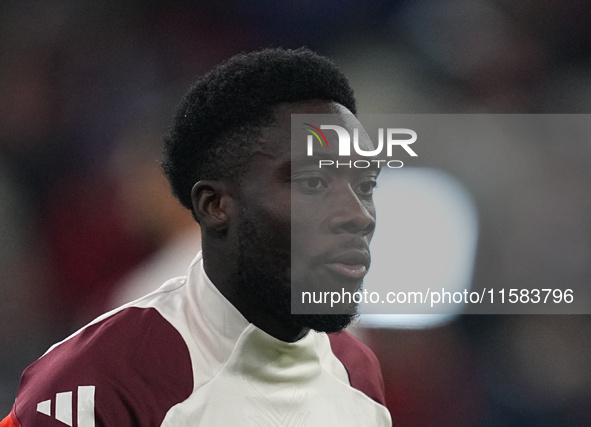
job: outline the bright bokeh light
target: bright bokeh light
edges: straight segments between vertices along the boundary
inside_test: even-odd
[[[441,289],[452,292],[470,289],[478,234],[478,219],[475,206],[466,189],[456,180],[444,172],[423,168],[405,168],[392,171],[384,170],[374,195],[378,218],[376,231],[371,245],[372,259],[371,269],[365,280],[365,290],[381,292],[406,290]],[[464,307],[460,304],[453,304],[453,311],[445,314],[427,314],[424,309],[413,312],[410,306],[404,306],[406,314],[362,314],[361,322],[364,326],[388,328],[424,328],[438,326],[453,319]],[[361,312],[368,313],[373,308],[378,308],[385,312],[394,312],[390,305],[387,310],[362,303]]]

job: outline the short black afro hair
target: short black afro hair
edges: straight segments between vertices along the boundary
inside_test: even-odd
[[[163,170],[170,183],[172,192],[186,208],[192,211],[191,191],[194,184],[202,179],[238,179],[246,168],[250,154],[255,147],[262,128],[272,123],[274,107],[282,103],[324,100],[337,102],[356,114],[355,98],[347,79],[332,61],[305,48],[293,50],[275,48],[234,56],[197,80],[182,100],[175,116],[170,133],[165,137]]]

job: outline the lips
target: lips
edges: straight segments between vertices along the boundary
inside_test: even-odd
[[[344,278],[357,280],[362,279],[367,273],[369,267],[370,259],[369,252],[364,250],[363,251],[357,250],[353,250],[349,251],[343,252],[331,256],[325,264],[328,269],[334,273]]]

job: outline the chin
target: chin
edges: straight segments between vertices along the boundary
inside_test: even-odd
[[[319,332],[332,333],[340,332],[348,326],[358,317],[358,313],[355,311],[354,313],[346,314],[312,314],[292,315],[292,319],[299,325]]]

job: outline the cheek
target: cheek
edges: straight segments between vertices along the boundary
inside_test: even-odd
[[[298,204],[294,203],[293,206],[298,206],[292,214],[291,229],[292,243],[291,241],[292,257],[292,265],[314,256],[326,243],[325,238],[328,236],[323,232],[324,228],[324,216],[321,211],[321,203],[306,204]]]
[[[324,227],[329,214],[326,210],[325,202],[318,198],[303,198],[294,197],[292,201],[291,217],[292,219],[292,235],[319,235]]]
[[[252,210],[249,215],[251,221],[257,228],[258,234],[263,237],[270,249],[289,249],[291,240],[291,214],[289,204],[282,203],[278,201],[267,203],[259,204],[257,208]]]

